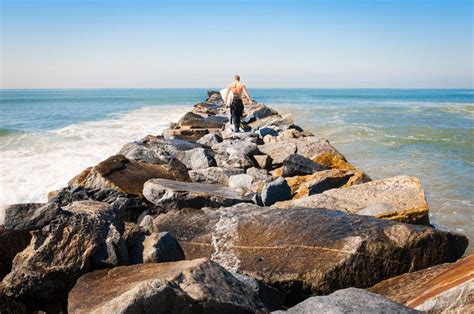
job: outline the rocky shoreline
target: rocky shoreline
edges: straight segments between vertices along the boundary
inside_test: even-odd
[[[228,110],[217,92],[208,92],[208,97],[160,135],[152,135],[125,145],[117,154],[79,173],[64,189],[49,193],[47,203],[17,204],[6,209],[4,225],[0,229],[0,313],[30,313],[34,311],[57,313],[260,313],[286,311],[290,313],[327,312],[388,312],[415,313],[419,310],[435,313],[446,311],[467,312],[474,307],[474,255],[462,258],[469,241],[465,236],[432,228],[429,221],[429,210],[421,183],[416,177],[403,175],[376,181],[349,163],[328,141],[302,129],[290,118],[261,103],[247,104],[243,121],[245,132],[235,133],[230,130]]]

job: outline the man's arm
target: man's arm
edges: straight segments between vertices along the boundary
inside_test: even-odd
[[[250,103],[254,102],[253,101],[247,89],[245,84],[243,84],[243,88],[245,92]]]

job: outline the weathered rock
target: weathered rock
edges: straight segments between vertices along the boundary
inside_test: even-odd
[[[271,169],[272,163],[272,159],[267,155],[253,155],[253,157],[259,167],[263,169]]]
[[[279,127],[283,130],[287,129],[290,125],[294,124],[294,122],[292,118],[288,117],[282,117],[278,115],[273,115],[268,117],[257,120],[248,124],[254,130],[258,130],[259,128],[271,126],[275,126]]]
[[[189,169],[193,170],[206,168],[215,166],[216,163],[213,157],[214,154],[211,150],[203,148],[195,148],[195,149],[177,152],[175,156],[179,160]]]
[[[188,112],[178,121],[177,126],[179,127],[200,128],[205,129],[212,128],[210,129],[222,128],[228,121],[227,117],[219,116],[209,116],[205,117],[201,115],[192,112]]]
[[[365,290],[353,288],[348,288],[346,289],[339,290],[327,296],[317,296],[311,297],[291,308],[286,311],[274,311],[275,314],[285,313],[294,314],[317,313],[407,313],[422,313],[415,310],[389,300],[379,295],[365,291]]]
[[[79,186],[92,189],[97,188],[113,189],[130,194],[140,196],[142,195],[143,185],[147,180],[154,178],[161,178],[182,181],[190,181],[187,169],[167,164],[162,165],[131,161],[122,155],[115,155],[101,162],[92,168],[88,168],[70,182],[69,185],[74,186]]]
[[[318,194],[331,189],[351,186],[357,182],[351,179],[358,174],[350,171],[335,169],[316,172],[310,175],[298,176],[290,177],[286,178],[287,182],[291,189],[293,194],[293,199],[296,199],[311,195]]]
[[[253,177],[245,173],[244,174],[240,174],[229,177],[229,182],[228,184],[229,188],[236,189],[251,190],[254,179]]]
[[[60,209],[57,203],[27,203],[25,204],[18,204],[9,206],[5,210],[4,224],[6,229],[17,230],[35,230],[40,229],[47,224],[59,214]]]
[[[153,217],[150,215],[146,215],[139,221],[137,221],[138,225],[142,228],[149,233],[152,233],[153,231]]]
[[[130,257],[130,264],[149,263],[169,262],[183,260],[185,257],[183,252],[179,244],[173,236],[167,232],[163,232],[157,233],[153,232],[137,239],[131,248]]]
[[[181,139],[195,142],[205,135],[209,133],[215,133],[220,134],[222,130],[221,128],[195,128],[191,129],[185,128],[187,129],[176,128],[178,129],[167,129],[162,132],[163,137],[167,139]]]
[[[230,168],[210,167],[202,169],[192,170],[188,172],[190,177],[193,182],[200,182],[212,184],[218,184],[227,186],[229,182],[229,177],[235,175],[244,173],[243,169],[236,168],[234,169]]]
[[[215,133],[209,133],[200,138],[197,142],[198,143],[202,145],[204,145],[208,147],[212,147],[215,144],[217,144],[223,141],[222,137]]]
[[[257,104],[259,105],[254,105],[247,109],[247,114],[242,121],[247,124],[255,121],[261,119],[269,117],[274,115],[278,115],[278,113],[274,110],[269,107],[265,106],[261,104]]]
[[[272,143],[268,143],[258,146],[259,151],[264,154],[268,155],[272,161],[272,165],[276,166],[281,165],[286,158],[291,155],[296,153],[297,149],[296,144],[293,142],[289,141],[282,144],[284,142]]]
[[[324,170],[326,168],[315,162],[310,159],[298,154],[291,154],[283,161],[282,172],[282,177],[287,177],[312,174],[315,172]]]
[[[271,311],[275,311],[283,308],[285,296],[282,292],[272,287],[268,286],[262,281],[246,275],[236,273],[232,273],[233,276],[246,285],[252,289],[258,296],[264,305],[267,310]]]
[[[291,199],[292,193],[291,195],[291,190],[287,183],[285,179],[280,177],[275,180],[271,182],[264,185],[261,193],[261,197],[262,201],[265,206],[271,206],[277,202]]]
[[[69,295],[68,304],[68,312],[72,314],[79,313],[210,313],[254,313],[263,310],[263,305],[254,291],[235,278],[221,266],[205,259],[196,259],[196,260],[167,263],[134,265],[101,270],[86,274],[79,279],[76,285]]]
[[[409,273],[388,279],[367,290],[382,295],[394,301],[416,309],[430,313],[470,313],[474,308],[474,255],[470,255],[454,263],[448,263]]]
[[[398,176],[396,177],[373,181],[367,183],[356,185],[343,189],[333,189],[317,194],[285,202],[281,202],[273,205],[280,208],[295,207],[325,208],[344,211],[381,218],[389,219],[419,224],[429,224],[428,209],[428,205],[425,198],[424,191],[419,180],[415,177],[405,176]]]
[[[33,237],[30,244],[21,252],[17,254],[13,261],[12,270],[3,280],[5,287],[5,294],[12,297],[40,302],[47,302],[53,300],[63,300],[80,275],[94,269],[119,265],[127,262],[126,248],[120,234],[122,227],[116,209],[107,204],[96,202],[84,201],[74,203],[64,209],[63,213],[41,230],[32,232]]]
[[[350,287],[367,288],[380,281],[406,272],[418,270],[437,264],[455,260],[462,256],[468,242],[466,236],[442,231],[428,227],[412,225],[332,210],[303,208],[293,208],[285,209],[262,207],[250,204],[239,204],[229,208],[182,211],[174,211],[155,217],[155,229],[161,231],[167,231],[174,235],[181,245],[187,258],[210,257],[231,271],[242,273],[257,278],[285,292],[288,298],[288,304],[300,301],[312,294],[327,294],[339,289]]]
[[[215,155],[214,157],[216,161],[217,166],[220,167],[228,169],[235,169],[237,168],[246,169],[254,166],[254,163],[251,158],[243,154],[237,153],[238,154],[230,155]]]
[[[29,245],[31,238],[30,233],[26,231],[12,230],[8,230],[0,225],[0,282],[4,276],[10,273],[12,266],[12,262],[15,256]]]
[[[213,184],[193,183],[189,183],[160,179],[153,179],[146,182],[144,186],[144,196],[151,202],[160,208],[165,212],[175,209],[211,207],[230,206],[239,203],[252,201],[252,195],[241,195],[230,188]]]

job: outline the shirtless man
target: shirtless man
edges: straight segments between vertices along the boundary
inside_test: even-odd
[[[233,83],[229,84],[228,88],[233,94],[233,101],[230,107],[231,114],[230,121],[234,126],[234,131],[239,132],[240,123],[242,115],[244,108],[242,98],[242,94],[244,90],[250,104],[252,101],[245,84],[241,83],[239,75],[235,75]],[[226,104],[228,102],[230,95],[230,91],[227,95]]]

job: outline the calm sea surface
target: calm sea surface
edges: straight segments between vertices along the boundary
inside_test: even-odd
[[[427,194],[432,221],[442,228],[464,233],[474,241],[474,90],[321,89],[257,89],[249,91],[255,99],[268,104],[286,114],[291,114],[298,124],[320,136],[328,138],[351,162],[368,173],[374,180],[402,174],[416,175],[421,179]],[[124,143],[151,134],[157,134],[172,121],[176,121],[193,104],[205,98],[206,89],[110,89],[106,90],[0,90],[0,207],[13,203],[45,201],[47,192],[65,186],[67,181],[85,167],[92,165],[117,152]]]

